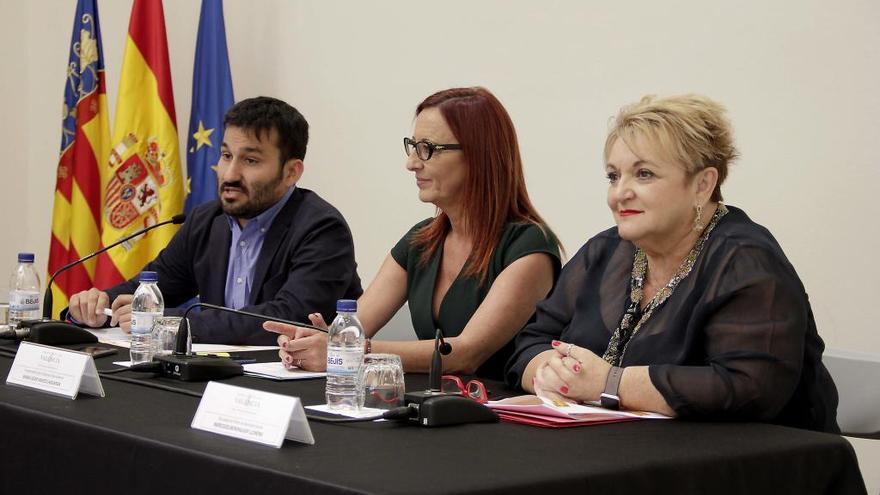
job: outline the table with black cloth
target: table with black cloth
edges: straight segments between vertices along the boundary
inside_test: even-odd
[[[317,444],[312,446],[288,441],[277,449],[189,428],[200,399],[194,397],[103,378],[104,398],[81,395],[74,401],[4,384],[0,386],[0,493],[113,493],[117,494],[214,493],[545,493],[552,492],[613,494],[622,493],[866,493],[853,448],[840,436],[764,424],[691,422],[678,420],[641,421],[552,430],[502,422],[435,428],[389,422],[334,424],[309,421]],[[238,376],[224,383],[300,397],[305,405],[323,403],[324,379],[281,382]],[[126,371],[115,376],[130,377],[203,392],[205,383],[184,383]],[[127,359],[125,349],[116,355],[95,360],[99,370],[113,369],[112,361]],[[406,374],[408,390],[423,389],[427,381],[424,375]],[[497,382],[486,383],[496,396],[516,394]],[[7,377],[13,358],[0,356],[0,374]],[[260,360],[272,360],[273,352],[263,352]]]

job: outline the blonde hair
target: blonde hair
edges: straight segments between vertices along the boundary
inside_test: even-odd
[[[650,146],[655,146],[664,157],[683,166],[690,177],[705,168],[714,167],[718,173],[718,180],[711,197],[712,202],[723,200],[720,187],[728,175],[728,165],[740,155],[733,143],[732,130],[724,107],[711,99],[697,95],[686,95],[660,98],[650,95],[642,98],[639,102],[623,107],[613,121],[605,144],[604,155],[607,161],[611,149],[618,138],[623,140],[632,151],[639,154],[635,147],[637,138],[646,138]]]

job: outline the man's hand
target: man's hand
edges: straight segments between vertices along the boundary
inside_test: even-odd
[[[102,327],[108,318],[104,313],[104,309],[109,306],[109,298],[107,293],[94,288],[80,292],[71,297],[69,303],[69,314],[73,319],[82,324],[92,327]]]
[[[111,308],[112,310],[111,326],[120,326],[126,333],[130,333],[131,329],[131,318],[133,295],[129,294],[120,294],[114,301]]]

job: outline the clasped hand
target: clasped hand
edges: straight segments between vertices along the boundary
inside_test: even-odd
[[[263,325],[264,330],[280,334],[277,340],[279,347],[279,356],[285,368],[290,369],[294,367],[311,371],[326,371],[327,343],[327,333],[312,329],[267,320]],[[321,328],[329,328],[320,313],[308,314],[311,324]]]
[[[564,402],[598,401],[604,388],[611,365],[589,350],[572,344],[554,340],[552,344],[554,352],[540,364],[533,379],[533,387],[536,395],[556,401],[560,400]]]

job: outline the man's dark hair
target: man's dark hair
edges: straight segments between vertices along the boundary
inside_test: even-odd
[[[273,128],[277,131],[281,162],[282,165],[292,158],[304,160],[308,141],[308,124],[302,114],[293,107],[283,101],[272,97],[260,96],[239,101],[226,112],[224,119],[224,129],[233,126],[254,132],[258,139],[262,140],[263,136],[270,136]]]

